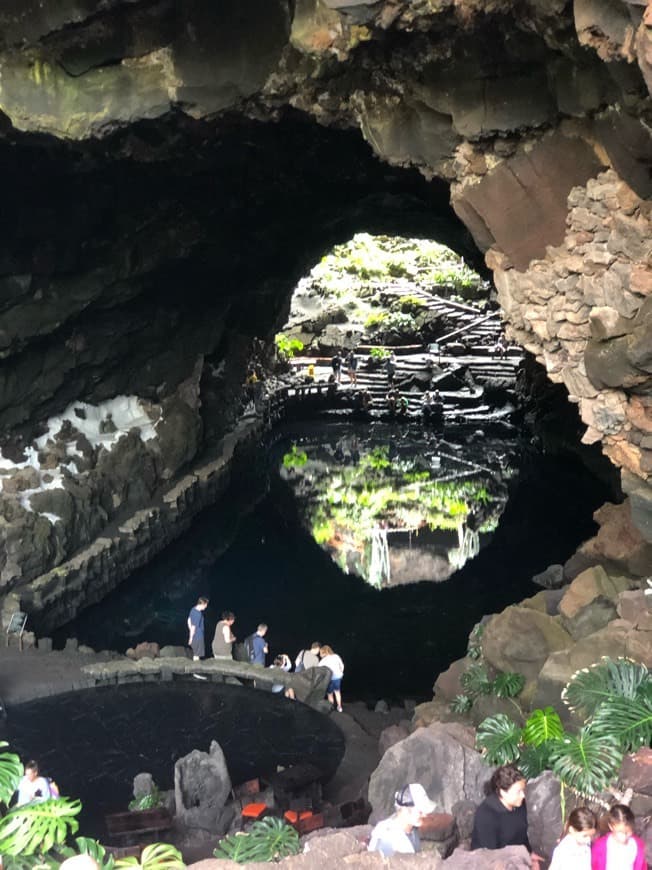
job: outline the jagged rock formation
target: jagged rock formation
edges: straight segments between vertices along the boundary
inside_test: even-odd
[[[587,426],[585,441],[598,441],[623,474],[634,524],[652,542],[651,314],[652,12],[639,0],[379,0],[231,0],[227,2],[158,0],[59,2],[54,9],[15,0],[0,12],[0,155],[5,169],[3,243],[0,260],[0,418],[4,457],[20,464],[41,423],[77,400],[98,403],[125,393],[154,404],[173,401],[179,386],[194,376],[202,410],[182,399],[178,414],[200,423],[195,443],[176,451],[182,466],[234,420],[237,389],[252,335],[267,336],[281,321],[295,280],[327,247],[359,230],[422,233],[469,254],[472,239],[493,272],[510,333],[545,365],[551,379],[565,383]],[[0,551],[1,588],[8,589],[69,557],[85,541],[72,535],[69,545],[15,574]],[[15,538],[14,511],[2,492],[0,536]]]

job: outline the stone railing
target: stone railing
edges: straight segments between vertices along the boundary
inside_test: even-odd
[[[314,667],[298,673],[286,672],[278,668],[268,668],[227,659],[209,659],[201,661],[193,661],[184,657],[144,658],[137,660],[121,660],[90,664],[82,667],[81,672],[89,679],[87,685],[102,685],[166,681],[196,677],[203,678],[215,682],[243,682],[257,689],[269,692],[274,684],[293,689],[297,700],[323,712],[329,709],[323,701],[331,674],[328,668]]]

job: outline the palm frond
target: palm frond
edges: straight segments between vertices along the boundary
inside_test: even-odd
[[[611,737],[617,740],[623,752],[634,751],[642,746],[652,745],[652,693],[642,692],[633,701],[623,697],[615,697],[605,702],[597,711],[592,722],[592,729],[598,734]]]
[[[23,774],[23,766],[18,755],[10,752],[2,751],[0,754],[0,801],[8,804],[13,794],[16,790],[21,777]],[[9,745],[4,741],[0,741],[0,750]]]
[[[75,833],[79,827],[75,817],[81,810],[81,801],[63,797],[36,803],[31,803],[14,808],[0,820],[0,854],[11,855],[31,855],[37,852],[48,853],[54,845],[62,844],[69,833]]]
[[[564,732],[563,726],[560,718],[552,706],[545,707],[547,708],[534,710],[527,720],[523,729],[522,738],[524,743],[537,747],[549,741],[560,739]]]
[[[497,714],[485,719],[478,727],[476,737],[476,745],[484,752],[486,760],[491,764],[501,765],[515,761],[519,756],[519,746],[521,734],[521,730],[506,714]]]
[[[551,742],[550,761],[552,770],[564,784],[579,794],[585,796],[595,795],[606,788],[618,773],[622,759],[622,753],[618,742],[614,737],[594,732],[591,726],[585,726],[576,734],[566,734],[559,740]]]

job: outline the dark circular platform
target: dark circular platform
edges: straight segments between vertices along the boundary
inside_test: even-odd
[[[327,717],[306,706],[260,690],[193,680],[168,684],[140,684],[82,690],[22,704],[9,709],[7,728],[10,749],[19,753],[22,759],[37,758],[44,774],[55,778],[63,795],[82,799],[81,829],[85,835],[102,836],[104,814],[125,809],[131,797],[132,779],[138,772],[148,771],[162,790],[173,787],[174,762],[194,749],[208,751],[212,739],[221,744],[234,785],[257,775],[272,775],[279,764],[285,767],[308,761],[323,771],[325,781],[333,775],[344,753],[344,738],[339,728]]]

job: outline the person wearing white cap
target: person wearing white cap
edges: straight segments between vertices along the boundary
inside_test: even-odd
[[[428,797],[423,786],[417,783],[413,783],[405,786],[395,793],[395,813],[387,819],[380,821],[373,829],[368,847],[368,851],[377,851],[387,858],[396,853],[413,854],[420,850],[420,840],[417,829],[422,823],[423,817],[435,811],[435,805]]]

